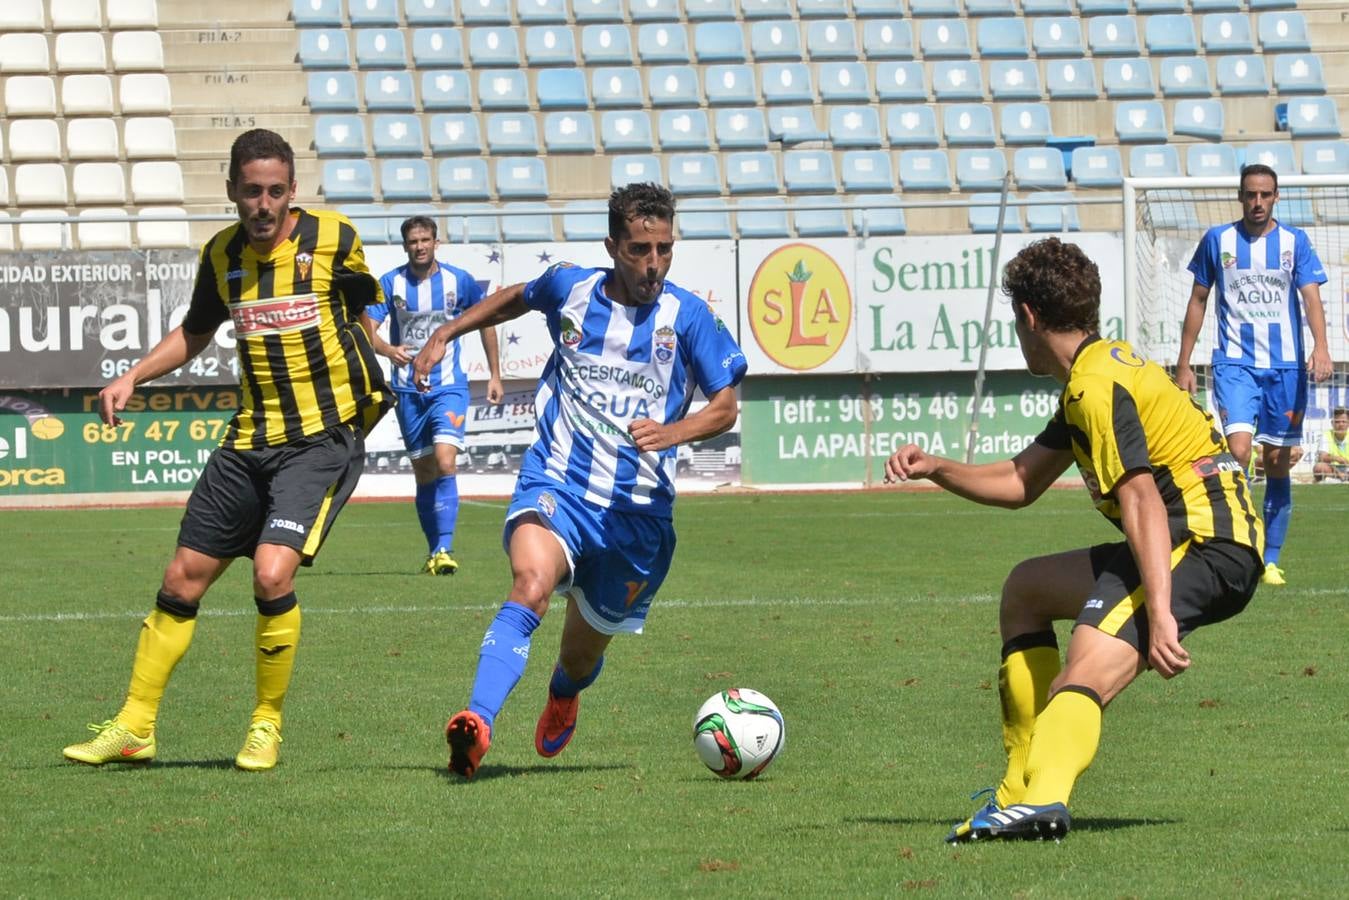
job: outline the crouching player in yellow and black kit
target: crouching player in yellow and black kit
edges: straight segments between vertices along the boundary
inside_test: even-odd
[[[901,448],[886,463],[887,481],[925,478],[967,499],[1016,509],[1034,501],[1075,462],[1098,510],[1124,534],[1125,540],[1026,560],[1014,568],[1003,586],[1000,610],[1002,661],[999,676],[1007,772],[988,803],[949,834],[948,842],[998,837],[1062,837],[1071,825],[1067,805],[1072,786],[1097,753],[1103,708],[1148,667],[1169,679],[1187,669],[1191,659],[1179,641],[1195,628],[1229,618],[1245,608],[1262,575],[1263,531],[1245,476],[1210,417],[1154,363],[1141,359],[1127,343],[1104,340],[1098,335],[1100,284],[1097,268],[1077,246],[1050,238],[1027,246],[1006,267],[1002,287],[1011,300],[1021,349],[1031,374],[1051,376],[1064,385],[1056,415],[1031,445],[1011,460],[974,466],[932,456],[912,445]],[[1053,621],[1076,620],[1062,669]]]
[[[353,225],[341,215],[290,207],[296,189],[292,148],[276,133],[256,129],[242,134],[232,145],[227,194],[238,210],[239,222],[216,234],[203,248],[197,281],[186,318],[138,363],[99,394],[103,422],[113,425],[137,386],[181,367],[204,349],[221,323],[233,320],[240,364],[241,402],[220,447],[212,454],[188,501],[174,557],[166,568],[155,605],[141,628],[126,702],[114,719],[92,726],[93,739],[64,748],[67,759],[92,764],[148,761],[156,755],[155,726],[158,706],[172,671],[190,645],[201,597],[237,556],[252,556],[256,625],[257,702],[236,765],[247,770],[267,770],[277,763],[283,705],[300,636],[301,618],[293,583],[299,567],[311,563],[363,470],[365,436],[388,407],[389,394],[361,320],[365,306],[381,299]]]

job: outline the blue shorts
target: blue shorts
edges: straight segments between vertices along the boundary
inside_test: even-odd
[[[521,517],[532,512],[555,534],[567,557],[571,575],[554,589],[576,603],[587,623],[599,633],[641,632],[651,601],[669,571],[676,542],[673,523],[670,519],[601,508],[569,493],[552,479],[521,475],[507,513],[503,544],[509,554],[510,538]]]
[[[1220,364],[1212,366],[1214,395],[1223,425],[1224,434],[1253,433],[1255,443],[1283,447],[1295,446],[1301,443],[1303,420],[1308,400],[1307,377],[1302,368],[1280,368],[1260,369],[1242,365]]]
[[[426,394],[398,391],[395,412],[409,457],[415,459],[434,453],[434,444],[443,443],[450,444],[462,451],[465,447],[465,434],[469,397],[466,389],[433,392]]]

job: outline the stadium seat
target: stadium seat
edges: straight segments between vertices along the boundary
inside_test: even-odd
[[[611,157],[611,187],[618,188],[634,182],[650,182],[659,183],[663,181],[660,162],[656,155],[618,155]]]
[[[447,111],[445,110],[467,111],[472,108],[471,92],[468,72],[453,70],[441,71],[429,70],[421,73],[421,101],[422,109],[428,112]]]
[[[625,26],[612,24],[594,24],[583,26],[581,34],[581,56],[586,65],[632,65],[634,60],[630,34]]]
[[[932,76],[934,97],[938,101],[982,100],[984,95],[980,63],[971,61],[947,61],[932,63]]]
[[[8,0],[0,6],[0,31],[43,31],[46,27],[45,5],[42,0]]]
[[[612,107],[637,108],[645,105],[641,77],[638,70],[632,67],[601,67],[591,71],[591,94],[594,106],[598,108]]]
[[[1146,59],[1106,59],[1103,64],[1103,82],[1106,96],[1111,99],[1152,98],[1156,95],[1151,68]]]
[[[966,0],[965,5],[966,15],[970,17],[997,16],[1018,16],[1019,12],[1015,0]]]
[[[1321,96],[1296,97],[1288,101],[1288,130],[1293,139],[1312,138],[1339,138],[1341,133],[1336,102],[1334,98]]]
[[[658,115],[658,132],[661,150],[708,151],[711,147],[709,122],[706,111],[696,108],[687,109],[669,109],[660,111]]]
[[[50,60],[47,37],[40,33],[0,33],[0,74],[47,74],[50,70]]]
[[[1035,189],[1063,189],[1068,185],[1062,153],[1056,149],[1044,147],[1023,147],[1014,152],[1012,170],[1018,190]]]
[[[1019,233],[1023,230],[1020,206],[1007,205],[1002,211],[1002,193],[982,192],[973,195],[970,199],[982,203],[968,207],[968,222],[970,231],[977,234],[984,233],[997,233],[999,229],[999,219],[1002,218],[1002,232],[1007,233]],[[1016,200],[1015,194],[1008,193],[1008,200]]]
[[[709,152],[697,152],[693,153],[675,153],[667,156],[668,174],[668,188],[677,196],[717,195],[721,193],[720,169],[717,155]]]
[[[123,115],[144,114],[169,114],[173,112],[169,82],[166,75],[160,73],[125,74],[119,78],[119,104]]]
[[[1222,139],[1224,128],[1223,106],[1221,101],[1212,99],[1199,100],[1195,99],[1179,100],[1174,106],[1173,113],[1172,134],[1182,135],[1217,141]]]
[[[1311,48],[1305,18],[1301,12],[1294,10],[1288,11],[1262,12],[1257,15],[1257,32],[1262,52],[1266,54],[1286,52],[1309,52]]]
[[[107,0],[106,8],[107,16],[107,26],[111,31],[138,29],[156,29],[159,25],[158,9],[156,0]]]
[[[544,143],[546,151],[551,154],[564,153],[594,153],[596,149],[596,138],[593,118],[589,112],[583,111],[548,112],[544,121]]]
[[[995,101],[1030,100],[1039,100],[1042,95],[1038,68],[1035,62],[1028,60],[993,60],[988,65],[988,75],[991,98]]]
[[[925,102],[928,98],[924,64],[916,62],[887,62],[878,63],[876,67],[876,89],[878,98],[882,103],[910,101]]]
[[[950,191],[952,187],[948,160],[944,151],[936,150],[916,149],[901,151],[898,163],[899,182],[902,191]]]
[[[1080,231],[1081,229],[1076,206],[1068,202],[1054,203],[1044,201],[1057,200],[1067,201],[1071,199],[1071,193],[1047,192],[1033,197],[1034,202],[1026,206],[1025,213],[1026,224],[1029,231],[1039,233]]]
[[[139,209],[142,218],[135,223],[136,242],[142,249],[186,247],[190,246],[190,232],[185,210],[178,206],[146,206]],[[172,215],[177,221],[166,218]]]
[[[347,69],[350,64],[349,46],[346,32],[339,29],[303,30],[299,33],[298,60],[303,69]]]
[[[100,30],[104,26],[100,0],[48,0],[48,11],[53,31],[73,31]]]
[[[423,159],[387,159],[380,162],[380,189],[382,197],[385,201],[429,202],[433,198],[429,165]]]
[[[742,15],[745,20],[778,19],[786,19],[791,17],[793,12],[792,4],[787,0],[741,0],[740,6]]]
[[[321,172],[321,192],[327,202],[372,202],[375,196],[375,191],[373,167],[366,159],[351,159],[349,160],[331,160],[324,162]]]
[[[292,0],[292,19],[298,28],[330,27],[341,28],[344,24],[342,12],[343,6],[342,0]]]
[[[1296,0],[1249,0],[1250,9],[1255,10],[1286,9],[1291,9],[1296,7]]]
[[[859,58],[859,53],[854,22],[848,19],[811,21],[807,23],[806,30],[808,55],[813,62],[830,59],[852,61]]]
[[[537,125],[534,115],[528,112],[520,113],[488,113],[485,118],[487,148],[490,155],[519,155],[538,154],[540,149]]]
[[[654,149],[653,136],[650,117],[647,112],[640,110],[605,111],[601,118],[601,144],[606,153],[639,151],[648,152]]]
[[[137,117],[124,119],[123,144],[127,160],[148,159],[177,159],[177,141],[172,119],[165,117]]]
[[[782,159],[784,186],[787,194],[829,192],[836,192],[838,186],[834,171],[832,153],[821,150],[788,150],[783,153]]]
[[[356,66],[361,69],[401,69],[407,66],[406,48],[402,32],[398,29],[381,28],[356,31]]]
[[[1154,143],[1165,142],[1168,136],[1162,103],[1155,101],[1124,101],[1115,106],[1115,131],[1119,142],[1139,142]]]
[[[683,24],[661,22],[640,25],[637,32],[637,46],[639,61],[644,65],[675,64],[689,64],[692,60],[689,49],[687,33]]]
[[[860,19],[871,18],[900,18],[904,12],[901,0],[852,0],[853,15]]]
[[[1269,90],[1263,59],[1258,55],[1224,56],[1216,60],[1216,77],[1218,92],[1225,97],[1247,95],[1266,95]]]
[[[1302,93],[1323,94],[1327,92],[1327,85],[1323,73],[1321,58],[1315,54],[1281,54],[1274,56],[1273,82],[1276,92],[1280,95]]]
[[[1304,175],[1341,175],[1349,171],[1349,144],[1340,140],[1314,140],[1302,142],[1302,160],[1301,169]]]
[[[618,23],[623,21],[625,4],[620,0],[573,0],[572,6],[575,20],[578,24],[593,23]]]
[[[849,194],[869,191],[892,192],[896,189],[891,160],[889,153],[881,150],[849,150],[842,154],[840,165],[840,179],[844,192]]]
[[[756,104],[759,99],[753,67],[745,63],[706,66],[703,70],[704,80],[704,94],[709,105],[731,106],[747,106]]]
[[[1152,144],[1129,148],[1129,175],[1134,178],[1145,177],[1177,177],[1182,174],[1178,152],[1176,146],[1164,144]]]
[[[996,141],[992,108],[984,104],[963,103],[944,105],[943,110],[943,129],[945,143],[949,146],[980,146],[993,147]]]
[[[18,225],[19,248],[23,250],[51,250],[70,249],[73,245],[73,233],[70,225],[66,223],[30,223],[22,222]],[[61,208],[53,209],[35,209],[23,211],[20,215],[21,220],[35,218],[66,215],[66,210]]]
[[[765,198],[742,201],[736,215],[736,225],[741,239],[768,238],[785,238],[791,235],[788,219],[786,201],[779,198]]]
[[[1235,12],[1242,11],[1245,7],[1244,0],[1193,0],[1191,7],[1197,13],[1222,12]]]
[[[457,24],[456,13],[456,0],[404,0],[404,16],[409,27],[419,27],[452,26]]]
[[[1038,58],[1059,57],[1083,57],[1085,53],[1080,23],[1076,18],[1063,16],[1034,19],[1032,23],[1032,43]]]
[[[546,200],[548,196],[548,186],[544,161],[536,157],[507,157],[496,160],[495,172],[496,194],[503,199],[535,199]]]
[[[862,62],[826,62],[818,65],[817,72],[820,98],[822,102],[865,103],[872,100],[872,94],[867,68]]]
[[[1235,176],[1239,174],[1239,168],[1234,147],[1226,144],[1205,144],[1190,144],[1186,149],[1186,175],[1193,177],[1206,177]]]
[[[809,18],[839,18],[846,17],[849,13],[848,0],[797,0],[796,4],[799,16],[804,19]]]
[[[1080,188],[1117,188],[1121,186],[1123,175],[1121,158],[1118,147],[1078,147],[1073,150],[1071,156],[1072,181]]]
[[[1088,44],[1094,56],[1124,56],[1137,57],[1142,54],[1138,39],[1136,20],[1130,16],[1101,16],[1088,20]]]
[[[1272,168],[1280,175],[1296,175],[1300,173],[1291,143],[1284,141],[1271,141],[1269,142],[1253,142],[1245,146],[1243,164],[1261,163]]]
[[[662,66],[649,68],[647,72],[647,92],[652,106],[676,106],[691,107],[700,105],[700,101],[697,74],[691,66]]]
[[[1193,18],[1188,14],[1155,14],[1146,18],[1144,35],[1147,51],[1151,55],[1177,54],[1191,56],[1197,55],[1199,47],[1196,37]]]
[[[886,109],[886,124],[888,141],[891,147],[934,148],[940,145],[940,139],[938,134],[934,106],[927,104],[895,104]]]
[[[1228,53],[1254,53],[1255,47],[1248,15],[1234,13],[1209,13],[1202,16],[1201,25],[1201,36],[1205,54]]]
[[[317,112],[357,112],[360,108],[355,76],[352,72],[329,72],[310,72],[307,82],[307,101],[311,110]]]
[[[530,104],[528,86],[528,77],[525,70],[485,69],[478,72],[477,90],[478,102],[481,109],[485,110],[528,109]]]
[[[798,236],[804,238],[832,237],[847,236],[849,232],[846,211],[842,209],[814,209],[815,206],[828,205],[832,206],[841,203],[840,199],[835,197],[808,197],[793,200],[792,207],[794,227]]]
[[[753,22],[750,29],[751,51],[756,62],[781,61],[801,61],[803,57],[803,48],[799,24],[790,20],[766,20]]]
[[[634,23],[657,21],[675,22],[681,20],[680,10],[678,0],[631,0],[628,4],[630,17]]]
[[[764,104],[791,103],[813,103],[815,99],[810,70],[804,63],[772,63],[759,66],[761,74]]]
[[[172,204],[179,205],[184,202],[184,181],[181,168],[178,162],[156,161],[132,163],[130,177],[132,201],[137,205],[154,204]]]
[[[365,73],[364,82],[365,107],[370,111],[411,112],[417,109],[416,99],[411,73],[406,71],[374,71]]]
[[[694,28],[694,57],[701,64],[720,63],[745,63],[748,59],[748,52],[745,43],[744,33],[739,23],[733,22],[714,21],[697,23]]]
[[[1000,58],[1013,58],[1022,59],[1030,56],[1025,24],[1018,18],[998,17],[978,20],[976,31],[976,42],[980,56],[985,59]]]
[[[464,64],[463,45],[459,30],[454,28],[418,28],[413,31],[412,48],[414,66],[419,69],[461,69]]]
[[[768,123],[770,140],[781,142],[785,147],[812,141],[821,141],[827,139],[827,134],[820,129],[815,119],[813,107],[807,106],[792,106],[768,108]]]
[[[88,118],[86,119],[68,119],[66,125],[66,149],[67,157],[72,160],[116,160],[119,155],[120,143],[117,125],[112,118]],[[17,120],[12,125],[21,125],[40,120]],[[146,120],[130,119],[129,123]]]
[[[556,240],[551,210],[547,203],[539,202],[514,202],[504,204],[503,211],[522,213],[530,211],[538,211],[537,215],[509,215],[501,217],[503,239],[508,242],[551,242]]]
[[[82,209],[78,212],[80,220],[76,227],[77,240],[80,248],[85,250],[98,249],[128,249],[131,245],[131,227],[129,222],[119,222],[101,221],[107,218],[125,216],[125,211],[122,207]]]
[[[1209,71],[1205,60],[1199,57],[1163,57],[1159,62],[1159,81],[1163,98],[1192,97],[1209,97],[1212,93],[1212,87],[1209,80]]]
[[[454,155],[473,155],[482,153],[484,149],[478,117],[472,113],[444,113],[434,115],[430,118],[427,129],[431,153],[435,156]]]
[[[724,201],[717,199],[692,199],[680,204],[676,220],[681,239],[725,240],[732,237],[730,213]]]
[[[589,108],[589,102],[584,71],[577,67],[555,69],[545,69],[538,72],[536,76],[537,101],[539,109],[544,111],[562,109],[583,110]]]
[[[521,24],[551,24],[562,25],[567,23],[567,0],[519,0],[515,5],[517,16]]]
[[[690,22],[715,19],[734,19],[736,15],[734,0],[683,0],[685,14]],[[635,6],[643,0],[636,0],[631,5]]]
[[[894,235],[903,235],[907,231],[903,208],[897,206],[897,199],[892,192],[881,194],[859,194],[853,198],[860,208],[854,209],[852,213],[852,221],[853,229],[859,237]]]
[[[1044,145],[1052,135],[1052,124],[1049,106],[1041,103],[1011,103],[1003,106],[1001,111],[1000,126],[1003,143],[1008,146],[1033,144]]]
[[[465,157],[441,160],[437,167],[437,190],[441,198],[447,201],[470,200],[484,200],[490,198],[491,194],[486,160],[478,157]]]
[[[56,120],[43,118],[14,120],[9,123],[8,134],[9,153],[11,161],[37,161],[48,162],[60,160],[62,156],[60,130]]]
[[[961,191],[1000,189],[1007,172],[1006,158],[1000,149],[961,149],[956,155],[956,184]]]
[[[468,30],[468,57],[471,65],[476,68],[500,67],[511,68],[520,68],[523,64],[516,31],[513,27],[481,27]]]
[[[1022,14],[1026,16],[1071,16],[1077,14],[1071,0],[1021,0]]]
[[[567,241],[598,241],[608,237],[608,225],[607,202],[598,200],[578,200],[565,203],[561,216],[563,239]]]
[[[958,0],[910,0],[909,5],[910,14],[915,17],[943,17],[948,18],[961,16],[961,10]]]
[[[928,60],[945,59],[969,59],[972,55],[968,30],[964,19],[932,19],[922,21],[919,26],[919,43],[924,59]]]
[[[348,114],[324,114],[316,117],[314,127],[314,147],[319,157],[336,156],[365,156],[367,149],[364,122],[364,117]]]
[[[488,203],[457,203],[446,207],[446,241],[483,244],[495,243],[501,240],[500,217],[489,213],[495,212],[495,207]]]
[[[726,184],[728,192],[732,195],[767,193],[778,193],[781,188],[775,154],[761,151],[730,152],[725,156]]]
[[[405,114],[378,114],[371,119],[371,134],[374,153],[377,157],[388,156],[421,156],[425,151],[422,124],[420,116]]]
[[[397,3],[393,0],[348,0],[348,17],[352,27],[386,27],[395,28],[400,25]]]
[[[743,149],[768,149],[768,129],[763,110],[755,107],[717,109],[715,116],[715,132],[717,145],[720,150]]]
[[[912,25],[908,20],[890,19],[877,19],[863,22],[863,50],[868,61],[891,60],[912,60],[915,56],[915,49]]]
[[[533,67],[552,66],[575,66],[577,62],[575,42],[571,29],[565,26],[541,25],[528,28],[525,34],[525,58],[528,65]]]
[[[1131,12],[1128,0],[1078,0],[1078,10],[1083,17],[1087,17],[1103,15],[1124,15]]]
[[[54,81],[49,76],[19,75],[5,79],[5,112],[8,117],[43,116],[55,116],[57,112],[57,102]]]
[[[69,32],[56,35],[54,43],[54,58],[56,69],[61,73],[84,72],[104,72],[107,68],[107,54],[103,34],[96,32]]]
[[[868,106],[840,106],[830,110],[829,129],[831,142],[835,148],[880,148],[882,144],[879,116],[875,108]]]
[[[1317,224],[1311,195],[1306,188],[1289,186],[1280,189],[1277,210],[1277,218],[1280,223],[1301,228],[1306,228]]]
[[[459,0],[462,21],[465,26],[496,25],[509,25],[511,21],[511,5],[509,0]]]
[[[1090,61],[1078,59],[1072,60],[1046,60],[1045,65],[1046,90],[1050,99],[1086,99],[1095,100],[1099,95],[1094,67]],[[1108,67],[1112,61],[1108,59],[1105,64]]]
[[[1186,11],[1187,7],[1186,0],[1134,0],[1134,9],[1137,14],[1180,13]]]

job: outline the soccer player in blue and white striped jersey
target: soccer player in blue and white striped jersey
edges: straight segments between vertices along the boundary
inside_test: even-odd
[[[386,273],[380,280],[385,302],[366,308],[372,324],[371,337],[376,350],[394,363],[391,383],[397,402],[395,410],[413,469],[416,486],[415,507],[429,549],[423,572],[435,575],[453,574],[459,565],[452,555],[459,500],[456,475],[458,453],[464,449],[469,400],[468,378],[461,365],[461,346],[457,339],[448,345],[447,355],[428,371],[429,391],[419,392],[413,380],[412,363],[434,329],[480,302],[485,294],[476,280],[465,270],[437,261],[437,226],[432,218],[417,215],[402,222],[401,233],[409,262]],[[496,332],[490,326],[480,331],[489,369],[487,401],[498,404],[503,397]],[[386,343],[374,330],[387,319],[389,323],[389,339]]]
[[[501,290],[460,318],[438,328],[414,363],[418,380],[430,374],[448,342],[469,330],[506,321],[534,310],[543,312],[555,347],[536,394],[537,438],[522,462],[503,537],[514,576],[512,591],[484,635],[469,706],[449,719],[450,770],[471,778],[488,748],[494,720],[523,673],[531,640],[555,590],[569,599],[558,659],[535,735],[537,753],[548,758],[561,752],[574,733],[580,692],[599,677],[607,645],[615,633],[640,631],[650,604],[670,568],[675,541],[672,519],[677,444],[707,439],[731,428],[738,415],[736,388],[747,368],[740,346],[701,298],[664,280],[673,259],[674,198],[666,188],[652,184],[634,184],[615,190],[609,201],[609,238],[604,242],[614,268],[588,269],[557,264],[533,281]],[[708,399],[705,407],[688,414],[696,390]]]
[[[1249,465],[1252,441],[1261,444],[1266,487],[1263,511],[1266,529],[1264,584],[1285,584],[1279,560],[1291,517],[1291,472],[1294,448],[1300,445],[1307,400],[1307,369],[1303,335],[1304,316],[1314,341],[1310,359],[1310,377],[1320,382],[1333,372],[1319,287],[1328,279],[1305,231],[1276,221],[1273,210],[1278,198],[1277,174],[1265,164],[1250,164],[1241,170],[1238,198],[1242,207],[1242,220],[1207,230],[1188,268],[1195,277],[1183,324],[1176,374],[1177,384],[1194,394],[1197,383],[1189,361],[1203,323],[1208,296],[1216,289],[1218,299],[1212,369],[1214,396],[1232,454],[1244,467]]]

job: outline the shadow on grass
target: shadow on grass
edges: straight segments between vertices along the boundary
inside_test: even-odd
[[[464,784],[476,783],[506,777],[515,777],[525,775],[546,775],[571,774],[629,769],[633,766],[618,764],[596,765],[560,765],[539,764],[535,765],[513,766],[492,765],[482,769],[474,775],[472,779],[465,779],[451,771],[444,765],[435,768],[435,773],[453,783]],[[408,768],[423,768],[412,766]]]
[[[1176,825],[1181,824],[1180,820],[1157,818],[1093,818],[1089,819],[1073,819],[1071,832],[1106,832],[1139,827]],[[946,818],[941,819],[914,817],[855,817],[845,818],[844,822],[851,824],[892,826],[923,825],[942,826],[948,829],[956,822]]]
[[[158,760],[146,767],[151,769],[164,768],[226,769],[235,769],[234,759],[216,759],[214,760],[176,760],[162,761]]]

